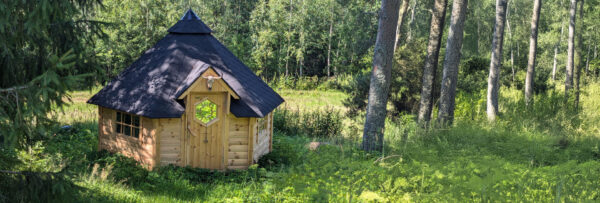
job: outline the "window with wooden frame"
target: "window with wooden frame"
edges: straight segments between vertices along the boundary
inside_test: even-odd
[[[140,136],[141,130],[141,122],[140,117],[135,115],[122,112],[117,112],[116,115],[116,133],[121,134],[127,136],[131,136],[137,138],[141,137]]]

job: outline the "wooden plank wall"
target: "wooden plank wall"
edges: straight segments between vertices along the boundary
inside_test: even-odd
[[[272,117],[272,113],[269,113],[268,115],[263,118],[266,119],[267,127],[259,132],[255,133],[253,156],[253,158],[254,162],[258,162],[261,156],[265,155],[271,151],[272,135],[272,125],[273,121]],[[258,125],[258,122],[254,124]],[[258,132],[258,127],[256,128]]]
[[[183,165],[182,164],[182,148],[181,135],[183,134],[181,126],[182,118],[164,118],[162,119],[158,119],[157,132],[159,138],[158,151],[160,161],[160,165],[164,166],[171,164],[179,166]]]
[[[229,117],[229,130],[227,164],[227,169],[245,169],[249,166],[250,162],[249,149],[249,136],[250,131],[249,124],[249,118],[238,118],[230,114]]]
[[[101,150],[106,150],[113,153],[120,153],[126,156],[133,158],[150,169],[157,165],[156,148],[156,131],[154,127],[154,123],[152,119],[141,117],[142,133],[140,138],[131,137],[115,133],[115,127],[116,111],[108,108],[99,107],[99,133],[98,142],[99,140],[98,149]]]

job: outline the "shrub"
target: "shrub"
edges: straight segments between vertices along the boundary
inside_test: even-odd
[[[278,131],[291,135],[303,134],[312,137],[328,137],[326,138],[334,137],[340,134],[342,129],[341,113],[333,108],[319,109],[310,111],[300,112],[299,110],[295,111],[283,108],[278,108],[274,114],[274,128]]]
[[[347,98],[342,102],[348,109],[347,114],[352,117],[356,116],[360,111],[365,110],[367,103],[369,87],[370,87],[370,71],[363,71],[363,72],[354,77],[354,78],[344,90],[348,94],[348,98]]]
[[[422,70],[425,54],[423,49],[426,45],[424,39],[417,39],[411,41],[404,45],[398,48],[394,57],[394,63],[392,69],[392,73],[389,97],[389,101],[395,108],[390,112],[395,115],[401,112],[416,112],[418,105],[420,95],[421,87]],[[354,77],[354,81],[350,82],[348,87],[344,89],[350,96],[342,103],[349,109],[348,116],[355,116],[360,111],[364,110],[367,104],[368,94],[370,83],[371,69],[366,69],[360,74]]]
[[[459,80],[457,84],[457,90],[465,92],[470,94],[474,93],[478,93],[480,90],[487,89],[487,80],[489,72],[489,68],[490,60],[487,58],[477,57],[473,57],[462,61],[460,68],[459,74],[458,78]]]
[[[64,202],[71,198],[73,191],[78,188],[69,180],[67,178],[64,171],[58,172],[42,172],[20,171],[0,171],[0,202]]]
[[[198,184],[201,183],[213,183],[222,181],[229,182],[239,182],[248,181],[248,176],[247,171],[243,170],[237,171],[229,171],[223,172],[215,170],[206,169],[198,168],[194,168],[190,166],[181,167],[179,166],[169,165],[158,168],[153,171],[149,173],[148,182],[155,183],[162,182],[166,182],[174,180],[186,180],[192,183]]]
[[[144,182],[148,175],[148,170],[139,165],[137,161],[131,158],[125,156],[121,154],[113,154],[104,150],[99,152],[98,152],[92,164],[97,164],[103,167],[112,167],[112,173],[108,176],[116,181],[123,181],[124,183],[133,185]]]
[[[303,149],[302,146],[297,144],[301,138],[296,138],[285,136],[280,136],[279,137],[277,133],[273,140],[273,151],[261,157],[258,162],[259,166],[266,168],[272,168],[286,166],[294,165],[302,163],[302,158],[303,154],[306,150]]]

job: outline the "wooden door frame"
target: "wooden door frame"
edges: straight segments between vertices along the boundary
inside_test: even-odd
[[[205,127],[207,127],[217,122],[221,122],[221,126],[219,126],[221,131],[220,135],[221,137],[221,145],[220,152],[221,159],[220,166],[218,169],[222,170],[226,168],[226,163],[228,159],[227,148],[228,144],[228,140],[229,114],[230,99],[231,95],[227,92],[223,91],[214,91],[209,92],[203,91],[192,91],[187,94],[186,103],[188,104],[185,111],[187,115],[184,123],[185,135],[184,143],[185,147],[185,151],[183,154],[184,166],[193,166],[194,160],[190,160],[190,157],[188,157],[188,150],[190,150],[192,145],[190,138],[190,134],[193,133],[190,127],[190,122],[194,122]],[[194,115],[195,111],[195,107],[197,102],[192,103],[195,96],[204,96],[201,100],[208,99],[208,96],[218,96],[220,95],[226,98],[223,99],[223,103],[218,103],[209,99],[209,101],[215,102],[217,105],[218,113],[217,120],[213,122],[210,122],[206,125],[204,125],[200,122],[194,121],[195,117]]]

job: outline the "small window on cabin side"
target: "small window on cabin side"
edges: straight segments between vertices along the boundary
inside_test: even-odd
[[[207,99],[204,100],[196,104],[195,109],[195,118],[202,123],[206,125],[210,124],[213,121],[217,119],[217,105],[211,101]]]
[[[130,114],[121,112],[117,112],[116,117],[116,133],[128,136],[139,138],[141,130],[140,129],[140,117],[135,115]]]

